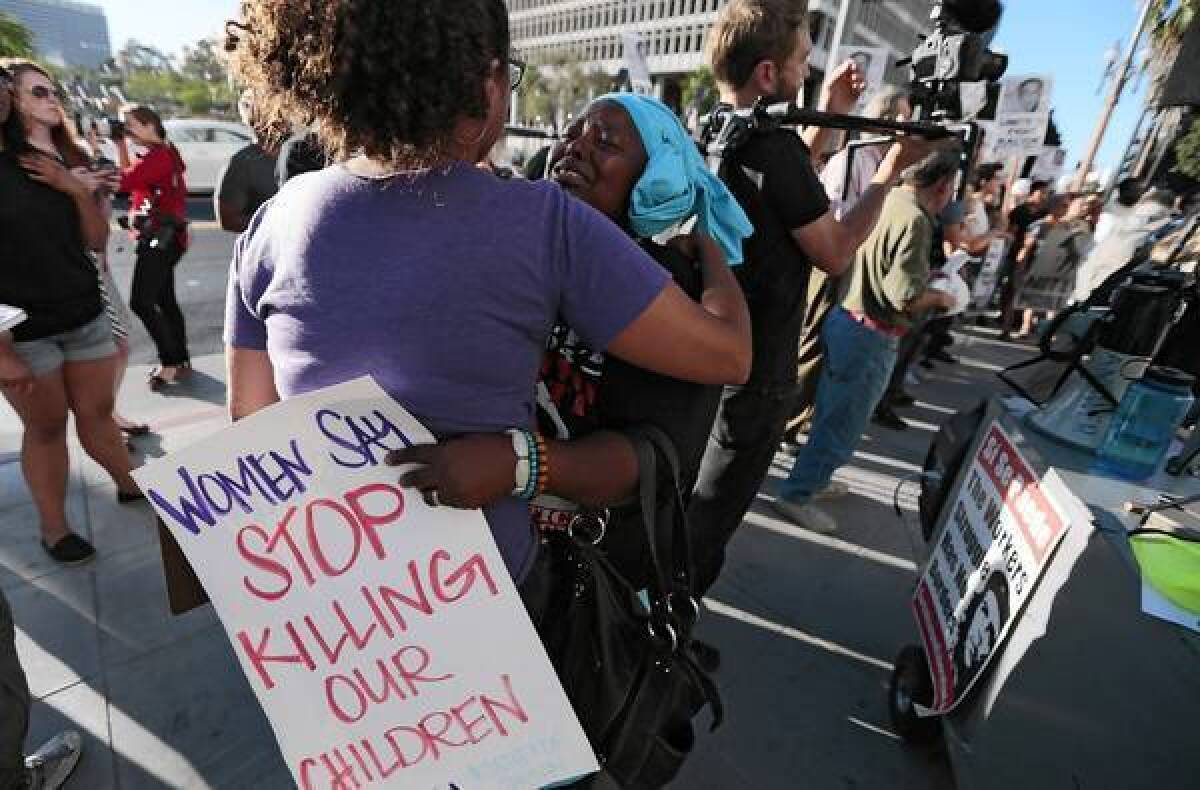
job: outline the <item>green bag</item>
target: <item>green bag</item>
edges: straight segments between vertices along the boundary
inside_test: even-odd
[[[1136,530],[1130,533],[1130,543],[1145,580],[1172,603],[1190,612],[1200,615],[1200,543],[1170,533],[1154,530]]]

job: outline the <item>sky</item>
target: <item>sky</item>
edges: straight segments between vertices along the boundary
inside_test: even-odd
[[[1067,149],[1069,170],[1083,157],[1103,107],[1110,83],[1103,93],[1097,93],[1104,67],[1106,50],[1119,40],[1124,54],[1137,23],[1139,6],[1134,0],[1005,0],[1006,11],[993,43],[993,49],[1006,52],[1010,58],[1009,74],[1049,74],[1055,78],[1053,97],[1055,120]],[[1098,168],[1117,167],[1141,114],[1144,90],[1127,91],[1116,111],[1097,159]]]
[[[993,46],[1010,54],[1010,74],[1051,74],[1055,79],[1054,93],[1055,117],[1067,147],[1069,167],[1082,157],[1105,100],[1097,91],[1106,51],[1118,39],[1126,46],[1138,17],[1136,0],[1006,0],[1006,11]],[[184,45],[222,30],[224,20],[237,14],[240,0],[99,0],[107,14],[114,48],[118,48],[132,37],[170,53],[177,53]],[[1114,117],[1097,163],[1102,167],[1116,167],[1141,112],[1141,94],[1127,93]]]

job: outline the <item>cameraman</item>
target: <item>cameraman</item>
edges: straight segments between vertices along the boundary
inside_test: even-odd
[[[177,149],[167,141],[165,129],[158,114],[147,106],[135,105],[123,109],[124,128],[113,129],[121,172],[120,191],[130,193],[131,223],[137,243],[136,258],[131,295],[131,307],[145,326],[157,349],[161,365],[150,374],[149,385],[155,392],[178,382],[191,371],[184,319],[176,298],[174,268],[187,250],[185,165]],[[146,153],[135,163],[131,159],[127,137],[146,148]]]
[[[724,560],[725,546],[740,524],[765,477],[795,401],[799,337],[804,317],[809,275],[814,266],[833,275],[841,274],[878,219],[882,203],[906,166],[920,158],[926,146],[909,142],[889,149],[871,183],[854,208],[837,220],[811,163],[810,148],[820,150],[826,131],[808,130],[805,141],[789,129],[757,134],[726,156],[719,172],[754,224],[755,234],[744,244],[745,262],[737,271],[751,312],[754,345],[752,374],[746,386],[725,388],[689,510],[698,587],[702,592],[716,580]],[[709,37],[709,55],[724,108],[747,109],[764,97],[772,101],[793,101],[808,74],[807,60],[812,48],[806,3],[793,0],[732,0],[721,12]],[[852,110],[862,90],[862,79],[853,65],[842,66],[821,103],[835,113]],[[833,520],[826,516],[814,526],[830,532]]]

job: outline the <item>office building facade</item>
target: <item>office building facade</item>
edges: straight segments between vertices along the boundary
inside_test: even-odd
[[[96,68],[112,56],[107,20],[103,9],[96,5],[68,0],[0,0],[0,11],[9,14],[30,29],[34,36],[34,44],[39,58],[59,66],[67,67]]]
[[[522,57],[536,63],[564,56],[578,59],[585,69],[600,70],[614,76],[627,65],[623,44],[631,33],[637,36],[658,96],[679,108],[682,79],[705,63],[705,38],[727,0],[508,0],[514,48]],[[844,0],[849,3],[847,29],[842,44],[886,48],[890,52],[887,81],[899,85],[906,79],[905,69],[894,66],[897,60],[905,57],[917,46],[919,35],[927,31],[932,0]],[[813,0],[809,4],[814,51],[810,60],[813,73],[805,93],[814,95],[825,75],[841,0]]]

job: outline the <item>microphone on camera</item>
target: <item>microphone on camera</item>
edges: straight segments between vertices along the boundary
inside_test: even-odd
[[[1003,13],[1003,4],[998,0],[945,0],[943,4],[945,11],[965,32],[979,34],[983,34],[995,27],[999,22]]]

